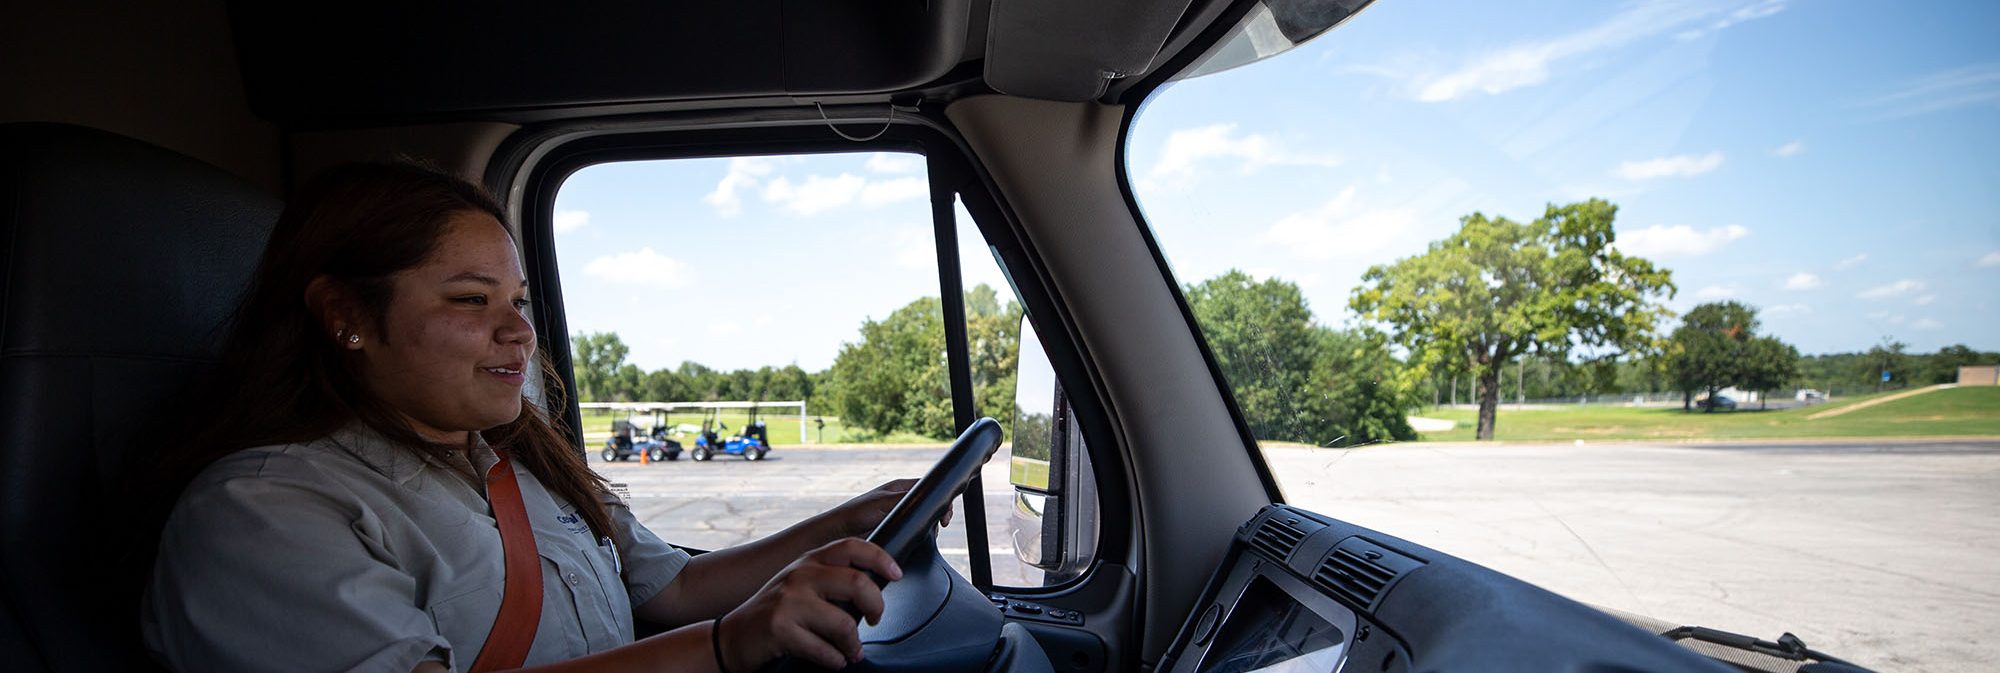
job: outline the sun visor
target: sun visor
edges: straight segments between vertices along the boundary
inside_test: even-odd
[[[899,91],[936,81],[967,57],[968,0],[829,2],[822,0],[733,0],[724,2],[526,3],[467,4],[438,0],[391,3],[230,3],[230,12],[249,98],[257,114],[276,121],[309,125],[458,116],[475,113],[737,97],[861,94]]]
[[[1009,0],[992,2],[986,43],[985,80],[993,89],[1016,96],[1059,101],[1083,101],[1098,98],[1112,80],[1146,74],[1183,13],[1192,4],[1191,0],[1148,1],[1144,0]]]

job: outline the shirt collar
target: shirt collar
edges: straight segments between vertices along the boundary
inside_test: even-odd
[[[429,468],[457,470],[439,460],[402,446],[365,423],[357,420],[331,434],[327,439],[335,448],[345,451],[396,483],[403,485]],[[479,432],[472,432],[468,456],[475,470],[486,470],[497,460],[496,453]]]

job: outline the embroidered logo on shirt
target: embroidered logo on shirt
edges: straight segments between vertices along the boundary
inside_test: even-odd
[[[574,514],[565,513],[557,515],[556,520],[564,525],[567,531],[573,534],[584,534],[588,532],[589,528],[587,524],[581,522],[580,517]]]

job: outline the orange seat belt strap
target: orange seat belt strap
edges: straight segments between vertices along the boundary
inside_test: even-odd
[[[532,528],[516,477],[506,451],[495,449],[499,461],[490,468],[487,477],[487,494],[503,545],[505,578],[502,601],[493,627],[469,672],[482,673],[519,668],[525,660],[534,640],[541,614],[543,595],[543,574]]]

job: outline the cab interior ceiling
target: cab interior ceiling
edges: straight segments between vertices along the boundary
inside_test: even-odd
[[[229,2],[228,9],[249,102],[257,115],[293,129],[346,128],[473,119],[524,124],[588,117],[722,107],[772,107],[819,103],[947,102],[976,93],[997,92],[1022,97],[1071,102],[1115,98],[1168,60],[1162,48],[1185,48],[1233,0],[891,0],[860,2],[813,0],[741,0],[732,2],[500,3],[477,7],[438,0],[397,3],[326,4],[305,8],[283,3]]]

